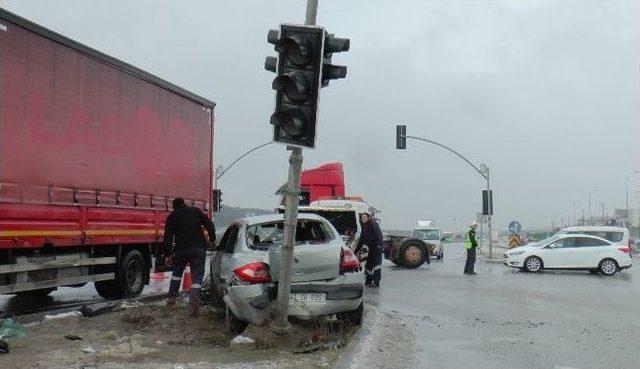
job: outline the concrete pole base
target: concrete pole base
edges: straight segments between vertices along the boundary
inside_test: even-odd
[[[291,324],[287,322],[283,325],[278,322],[275,321],[271,323],[271,329],[275,334],[284,335],[289,333],[291,329]]]

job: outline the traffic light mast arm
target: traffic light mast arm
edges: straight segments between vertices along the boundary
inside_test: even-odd
[[[482,176],[485,180],[489,181],[488,173],[486,173],[475,165],[465,157],[456,151],[449,147],[435,141],[419,137],[406,135],[404,137],[430,143],[445,149],[454,154],[463,160]]]
[[[236,159],[220,173],[216,173],[216,180],[218,180],[230,169],[238,162],[251,153],[263,147],[271,144],[275,142],[271,141],[270,141],[265,143],[261,144],[246,152],[242,155]]]

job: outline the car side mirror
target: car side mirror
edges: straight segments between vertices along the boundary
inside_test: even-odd
[[[439,240],[443,242],[447,239],[444,237],[443,237]]]

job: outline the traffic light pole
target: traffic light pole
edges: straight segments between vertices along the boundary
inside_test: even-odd
[[[273,331],[280,334],[287,334],[290,330],[290,325],[288,322],[288,307],[290,294],[291,276],[291,270],[293,259],[293,251],[297,221],[300,187],[300,180],[303,160],[302,149],[298,147],[291,147],[291,154],[289,160],[289,167],[287,187],[285,199],[285,212],[283,241],[278,290],[276,305],[276,316],[272,326]],[[307,5],[305,25],[313,25],[316,23],[318,0],[308,0]]]
[[[487,217],[487,224],[489,248],[489,258],[493,258],[492,247],[493,244],[492,239],[492,215],[493,211],[492,206],[492,200],[490,182],[489,167],[484,164],[479,168],[475,165],[469,160],[461,154],[449,147],[438,142],[431,140],[415,136],[411,136],[404,134],[403,136],[408,139],[412,139],[433,144],[442,148],[452,153],[457,156],[464,161],[483,177],[486,181],[487,195],[490,196],[488,205],[489,209]]]

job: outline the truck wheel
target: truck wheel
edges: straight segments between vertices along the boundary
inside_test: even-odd
[[[427,252],[422,242],[417,240],[407,240],[402,246],[400,254],[401,256],[403,266],[412,269],[419,267],[423,264],[427,256]]]
[[[148,268],[141,253],[137,250],[130,250],[122,259],[116,272],[116,276],[115,280],[99,281],[94,283],[96,290],[101,297],[112,300],[123,298],[130,298],[138,296],[142,291],[144,287],[144,272],[148,272]]]
[[[118,271],[116,274],[116,280],[118,283],[119,290],[124,298],[129,298],[139,296],[144,287],[144,277],[145,269],[148,274],[148,268],[140,251],[134,249],[129,251],[123,258]]]
[[[121,296],[117,290],[116,280],[108,280],[104,281],[98,281],[93,284],[98,294],[104,299],[113,300],[121,298]]]

